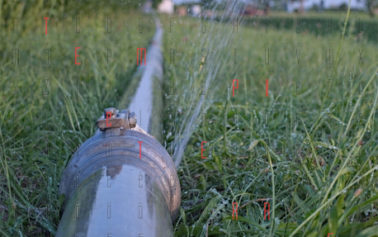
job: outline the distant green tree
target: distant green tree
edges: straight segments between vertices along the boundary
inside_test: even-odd
[[[214,0],[202,0],[201,3],[202,7],[206,9],[210,9],[213,8],[214,4],[216,4],[216,1]]]
[[[370,16],[373,17],[374,17],[374,8],[378,7],[378,0],[366,0],[366,6]]]
[[[79,13],[83,13],[92,12],[105,7],[116,9],[133,10],[140,7],[140,1],[132,0],[86,0],[64,1],[35,1],[15,0],[10,1],[0,1],[0,28],[10,28],[16,25],[22,28],[33,22],[42,20],[42,16],[51,17],[73,16]],[[158,2],[161,0],[152,0]],[[38,11],[38,15],[34,13]]]
[[[152,7],[156,9],[158,6],[162,1],[163,0],[152,0]]]
[[[268,0],[262,0],[262,4],[265,16],[266,15],[268,15],[270,11],[270,1]]]

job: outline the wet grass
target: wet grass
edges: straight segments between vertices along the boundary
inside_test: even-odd
[[[68,16],[64,19],[57,20],[50,18],[47,37],[44,31],[44,22],[39,22],[32,26],[34,30],[21,31],[9,29],[0,31],[0,108],[2,112],[0,118],[0,236],[53,236],[59,222],[62,199],[58,192],[60,178],[64,167],[78,146],[93,134],[95,122],[106,107],[117,105],[136,69],[135,55],[137,47],[147,47],[154,32],[154,25],[149,22],[150,17],[135,13],[129,13],[103,8],[94,13],[80,14],[77,28],[75,16]],[[79,47],[77,60],[82,65],[75,65],[75,47]],[[106,28],[107,19],[109,23]]]
[[[214,45],[204,39],[207,33],[201,34],[201,22],[188,18],[176,19],[170,32],[168,18],[162,18],[166,35],[164,42],[165,63],[164,110],[165,145],[172,155],[180,137],[180,126],[186,124],[200,96],[206,95],[205,110],[200,115],[178,170],[182,187],[183,200],[180,215],[175,225],[175,236],[326,236],[329,232],[339,236],[373,236],[377,231],[377,134],[376,130],[377,86],[377,45],[347,38],[343,41],[334,36],[319,37],[269,30],[239,28],[226,48]],[[75,17],[53,23],[46,38],[43,25],[33,31],[0,31],[0,52],[1,56],[0,77],[0,160],[0,236],[52,236],[59,221],[62,199],[57,192],[62,171],[71,156],[80,144],[93,134],[95,121],[105,107],[117,105],[135,70],[135,52],[137,47],[146,46],[153,33],[153,24],[145,22],[138,28],[139,15],[99,10],[95,15],[83,15],[80,19],[80,33],[76,33]],[[208,91],[203,90],[206,78],[219,60],[222,64]],[[218,33],[232,31],[231,25],[209,27]],[[270,220],[264,220],[264,201],[271,204]],[[232,202],[238,203],[238,220],[232,220]],[[82,47],[78,50],[80,66],[74,65],[74,47]],[[232,79],[239,79],[239,88],[232,97]],[[206,159],[201,159],[201,141],[208,141],[204,146]],[[108,14],[112,22],[108,33],[104,26]],[[269,95],[265,96],[265,79],[269,79]],[[177,57],[172,58],[170,52],[173,47]],[[202,54],[211,46],[209,56]],[[49,62],[47,49],[51,49]]]
[[[202,41],[206,32],[201,34],[201,23],[197,20],[186,18],[173,18],[173,31],[165,31],[165,134],[166,146],[172,154],[177,141],[173,138],[183,135],[179,126],[188,122],[188,113],[197,102],[195,98],[204,93],[206,97],[205,109],[193,131],[178,171],[182,189],[182,202],[180,215],[175,226],[176,236],[326,236],[332,232],[336,236],[376,236],[378,219],[377,210],[377,130],[376,114],[378,95],[377,79],[378,45],[334,36],[317,37],[312,35],[241,27],[234,33],[231,43],[222,48]],[[207,91],[203,91],[205,78],[218,63],[205,60],[202,48],[209,49],[220,63],[224,62]],[[210,24],[208,29],[233,31],[231,24],[224,26]],[[232,220],[233,202],[238,203],[238,220]],[[264,217],[264,202],[270,203],[270,219]],[[232,79],[239,79],[239,87],[232,96]],[[166,29],[170,27],[170,18],[161,17]],[[207,159],[201,159],[201,141],[206,141],[203,152]],[[269,91],[266,97],[265,79],[269,79]],[[171,56],[172,49],[177,51],[175,59]]]

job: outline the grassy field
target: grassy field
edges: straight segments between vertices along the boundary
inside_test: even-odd
[[[182,189],[182,205],[179,217],[175,224],[175,236],[327,236],[328,232],[340,236],[372,237],[377,231],[377,124],[376,120],[378,44],[330,35],[322,37],[301,33],[240,27],[235,32],[231,24],[204,22],[195,19],[160,16],[165,28],[164,44],[165,70],[164,100],[165,104],[163,144],[176,159],[175,150],[187,134],[190,139],[178,171]],[[105,107],[118,105],[126,89],[132,86],[131,80],[136,68],[135,58],[136,48],[147,46],[154,32],[151,17],[104,7],[95,12],[80,15],[78,28],[74,14],[56,21],[52,16],[46,37],[42,19],[18,19],[29,23],[21,26],[10,20],[8,28],[0,30],[0,108],[2,112],[0,119],[0,236],[53,236],[59,222],[63,200],[58,191],[61,174],[68,161],[79,145],[92,135],[95,130],[94,123]],[[232,220],[232,202],[238,203],[238,220]],[[269,219],[264,220],[264,202],[270,202]],[[232,92],[232,79],[239,79],[239,88]],[[75,65],[75,47],[82,47],[78,50],[80,66]],[[207,159],[201,159],[201,141],[206,141],[203,154]],[[185,125],[190,124],[192,117],[194,122],[187,133]],[[266,97],[266,79],[270,84]],[[35,11],[29,11],[30,18],[35,16]],[[198,117],[194,116],[202,102]]]
[[[176,236],[324,236],[331,232],[337,236],[377,236],[377,138],[376,112],[378,95],[377,88],[377,45],[333,36],[318,37],[307,34],[240,27],[238,31],[233,31],[231,24],[225,26],[209,23],[206,30],[199,21],[187,18],[163,19],[166,30],[173,23],[172,31],[166,31],[165,49],[166,103],[165,135],[169,152],[173,154],[176,143],[175,137],[183,136],[182,124],[188,123],[200,96],[206,94],[200,118],[201,122],[193,126],[193,133],[178,171],[183,192],[181,214],[175,226]],[[206,79],[218,65],[220,69],[206,91]],[[264,218],[264,202],[271,204],[270,220]],[[233,202],[238,202],[238,220],[232,220]],[[232,79],[239,79],[239,88],[232,93]],[[201,159],[201,141],[208,141],[204,146],[206,159]],[[231,38],[227,44],[220,47],[223,38]],[[269,83],[268,97],[265,85],[267,78]],[[211,45],[211,39],[217,42]]]
[[[281,11],[273,11],[267,16],[270,17],[294,17],[292,16],[301,17],[316,17],[333,18],[344,19],[346,15],[344,11],[327,11],[321,12],[311,11],[302,13],[298,13],[292,14],[287,12]],[[352,11],[350,13],[350,17],[351,19],[372,20],[372,21],[377,20],[377,19],[370,17],[366,12]]]
[[[252,27],[259,27],[264,28],[269,27],[278,30],[294,31],[297,33],[310,33],[319,36],[333,35],[342,36],[354,40],[363,41],[367,40],[374,43],[378,43],[378,36],[375,29],[378,28],[378,21],[373,18],[364,18],[359,15],[353,14],[348,15],[346,14],[337,14],[333,15],[328,13],[329,14],[310,14],[298,15],[294,14],[288,15],[273,14],[268,16],[256,17],[245,17],[243,21],[243,25],[248,25]]]
[[[59,222],[62,200],[58,193],[58,189],[62,171],[77,147],[95,132],[95,122],[106,107],[117,106],[136,69],[135,55],[137,47],[147,47],[154,32],[154,25],[150,23],[150,17],[135,13],[127,13],[104,8],[100,11],[90,14],[80,14],[77,27],[75,16],[69,16],[65,19],[57,20],[50,18],[47,36],[45,33],[44,20],[32,26],[34,30],[23,31],[15,29],[0,30],[0,52],[1,58],[0,75],[0,108],[2,112],[0,118],[0,156],[1,160],[0,185],[0,236],[53,236]],[[77,61],[81,65],[75,65],[75,47],[79,47]]]

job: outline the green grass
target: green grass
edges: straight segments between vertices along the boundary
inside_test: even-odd
[[[61,174],[68,161],[79,145],[92,135],[95,130],[94,123],[106,107],[117,105],[136,70],[136,48],[148,46],[154,32],[154,25],[150,23],[150,17],[135,13],[128,13],[104,8],[93,14],[80,14],[79,33],[76,33],[75,18],[70,15],[64,20],[51,19],[48,30],[48,36],[44,35],[44,23],[38,22],[26,31],[0,30],[0,52],[1,58],[0,75],[0,108],[2,112],[0,118],[0,236],[53,236],[60,219],[60,211],[63,200],[58,191]],[[75,56],[75,47],[82,47],[78,50],[80,66],[74,64]],[[105,27],[106,17],[111,21],[107,33]],[[14,55],[15,49],[19,50],[19,63]],[[50,62],[48,62],[48,49],[50,49]]]
[[[182,189],[182,207],[174,228],[176,236],[323,236],[331,232],[341,236],[373,236],[377,231],[377,124],[376,120],[377,96],[377,44],[345,37],[344,41],[333,35],[321,37],[303,33],[245,28],[241,27],[229,37],[233,26],[208,23],[206,33],[200,33],[201,22],[188,18],[174,18],[171,33],[168,18],[161,16],[165,31],[164,45],[165,69],[164,102],[164,144],[172,155],[182,135],[181,125],[187,124],[201,95],[206,99],[178,171]],[[93,134],[95,121],[104,108],[127,100],[123,94],[132,92],[136,47],[146,47],[154,32],[153,25],[146,16],[99,8],[95,14],[82,14],[80,20],[80,33],[75,33],[75,21],[71,14],[65,20],[53,21],[56,27],[50,27],[48,36],[44,36],[44,24],[35,21],[35,8],[22,20],[28,23],[17,30],[17,17],[10,20],[7,28],[0,31],[0,111],[0,236],[52,236],[59,222],[63,200],[58,191],[61,174],[69,159],[80,144]],[[219,65],[219,69],[208,90],[203,90],[207,77]],[[263,219],[264,199],[271,204],[270,221]],[[232,220],[232,202],[239,203],[238,220]],[[79,51],[81,66],[74,65],[74,47],[82,47]],[[239,88],[233,98],[231,88],[233,79],[239,79]],[[106,33],[104,27],[106,16],[110,16],[111,22],[110,33]],[[200,159],[201,141],[206,141],[204,154],[208,158]],[[269,97],[265,96],[265,78],[269,78]],[[20,55],[19,62],[15,62],[14,49],[19,49]],[[176,49],[176,57],[171,59],[170,49]],[[47,50],[51,48],[50,59],[47,63]],[[265,55],[269,47],[269,64]],[[140,18],[143,33],[139,33]],[[223,46],[224,39],[231,39]],[[237,57],[232,56],[235,48]]]
[[[178,171],[182,189],[182,203],[180,216],[175,226],[176,236],[325,236],[329,233],[334,233],[338,236],[376,236],[377,230],[377,133],[376,111],[378,98],[377,85],[377,45],[347,38],[343,41],[337,36],[319,37],[291,32],[246,28],[242,27],[231,36],[231,42],[224,47],[218,48],[218,44],[211,46],[211,40],[201,41],[207,37],[219,41],[232,31],[232,26],[213,25],[209,24],[206,33],[200,34],[200,22],[187,18],[174,18],[172,32],[166,31],[165,52],[165,101],[167,110],[165,128],[166,145],[171,154],[176,143],[174,137],[181,136],[180,125],[188,122],[187,111],[193,111],[193,106],[202,92],[206,94],[205,110],[200,115],[201,122],[195,128]],[[209,91],[203,92],[205,78],[218,63],[222,66],[209,87]],[[270,221],[264,219],[263,213],[264,203],[268,199],[271,205]],[[238,221],[232,219],[232,202],[239,202]],[[209,50],[210,60],[201,63],[202,47]],[[233,98],[231,89],[233,79],[239,79],[239,88]],[[204,148],[206,159],[200,159],[201,141],[207,141]],[[269,96],[265,97],[265,81],[269,77]],[[171,60],[170,49],[179,52],[175,60]],[[169,18],[164,18],[165,29],[169,29]],[[269,47],[269,63],[267,63],[266,52]],[[233,56],[235,47],[237,58]]]

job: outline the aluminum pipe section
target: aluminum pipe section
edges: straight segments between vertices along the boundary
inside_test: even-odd
[[[162,237],[173,236],[172,222],[177,216],[180,204],[181,194],[180,186],[175,167],[173,161],[162,145],[136,125],[136,120],[134,115],[125,110],[119,113],[115,108],[106,109],[103,117],[98,120],[97,124],[99,128],[98,132],[81,146],[73,156],[63,174],[60,186],[60,192],[66,195],[65,209],[56,236],[61,237],[80,237],[84,236],[93,237],[104,237],[131,236],[140,237],[157,236]],[[107,114],[111,112],[108,119]]]

